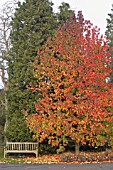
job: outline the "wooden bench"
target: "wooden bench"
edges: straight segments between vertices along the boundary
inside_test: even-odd
[[[36,142],[6,142],[6,146],[4,148],[4,159],[6,157],[8,153],[33,153],[37,156],[35,157],[38,157],[38,143]]]

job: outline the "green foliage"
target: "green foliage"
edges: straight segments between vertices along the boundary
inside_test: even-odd
[[[107,22],[106,32],[105,33],[108,39],[108,45],[109,45],[111,49],[110,50],[111,57],[113,58],[113,6],[112,4],[111,13],[108,14],[109,19],[108,17]],[[112,83],[113,81],[113,72],[112,70],[111,76],[110,78],[111,80]],[[112,59],[111,65],[113,71],[113,61],[113,60]]]
[[[3,104],[4,102],[4,90],[2,89],[0,89],[0,139],[3,140],[4,136],[4,132],[5,118],[5,109]]]
[[[55,146],[52,147],[49,143],[48,145],[48,141],[46,139],[44,142],[40,144],[39,151],[39,152],[41,155],[52,154],[56,154],[56,151],[57,147]]]
[[[31,82],[35,83],[35,79],[33,77],[34,71],[32,65],[33,65],[34,57],[35,57],[37,53],[37,49],[42,46],[49,36],[51,36],[56,28],[56,23],[55,16],[52,10],[52,5],[48,0],[40,1],[42,0],[35,1],[37,0],[26,0],[26,1],[22,3],[23,4],[19,3],[11,23],[12,27],[11,35],[10,36],[12,45],[11,54],[12,57],[9,63],[9,91],[8,95],[9,115],[9,125],[8,129],[9,129],[7,134],[8,139],[15,141],[19,141],[28,140],[29,136],[27,140],[28,133],[28,129],[27,131],[26,127],[23,113],[25,109],[26,110],[30,113],[31,113],[35,112],[34,107],[34,103],[37,99],[36,94],[35,94],[27,89],[26,86],[27,85]]]
[[[71,11],[69,5],[64,3],[60,7],[59,16],[61,11],[64,17],[62,18],[57,17],[57,14],[53,13],[52,3],[47,0],[26,0],[22,3],[19,3],[11,23],[12,28],[10,37],[12,45],[11,54],[12,57],[9,62],[9,83],[8,100],[8,104],[9,114],[8,118],[9,123],[7,135],[8,139],[14,141],[20,141],[27,140],[27,136],[30,136],[29,132],[26,128],[26,124],[24,118],[24,112],[26,111],[30,114],[36,112],[34,106],[34,102],[38,100],[38,92],[36,93],[30,91],[25,87],[31,83],[35,85],[37,81],[34,77],[34,72],[33,63],[34,59],[37,54],[37,49],[39,48],[41,49],[43,45],[49,37],[53,35],[61,22],[65,22],[66,18],[70,18]]]
[[[62,4],[60,5],[58,9],[59,9],[59,13],[58,11],[57,16],[59,24],[63,24],[64,23],[68,20],[70,20],[70,18],[74,13],[74,11],[70,9],[70,5],[68,3],[62,2]]]
[[[19,114],[17,112],[17,116],[15,113],[15,118],[13,114],[12,116],[12,120],[11,118],[10,121],[8,125],[8,129],[6,134],[7,136],[8,141],[16,142],[20,142],[33,141],[30,133],[29,132],[29,131],[26,125],[25,120],[22,114],[23,113]]]
[[[0,159],[3,158],[4,153],[4,149],[3,145],[0,144]]]

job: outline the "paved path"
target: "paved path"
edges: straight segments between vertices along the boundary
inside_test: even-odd
[[[0,170],[113,170],[113,163],[103,163],[101,164],[86,164],[78,165],[80,164],[73,165],[75,164],[67,165],[59,165],[57,164],[58,165],[54,164],[48,165],[44,164],[46,165],[32,164],[0,164]]]

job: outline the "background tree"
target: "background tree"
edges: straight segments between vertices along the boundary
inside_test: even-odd
[[[33,92],[37,92],[41,96],[36,103],[35,101],[35,108],[38,113],[34,115],[27,116],[26,120],[31,131],[36,133],[35,138],[39,138],[41,142],[47,138],[48,138],[50,144],[54,146],[66,145],[68,141],[65,139],[69,137],[76,142],[76,154],[78,154],[79,148],[79,143],[85,144],[87,143],[92,146],[101,146],[105,144],[109,130],[106,130],[106,123],[112,123],[113,117],[112,113],[105,107],[112,107],[113,101],[112,93],[113,93],[110,83],[106,83],[106,79],[111,71],[109,67],[111,61],[110,56],[108,50],[107,42],[104,38],[100,36],[98,29],[92,27],[91,21],[85,21],[80,11],[77,16],[73,15],[70,22],[66,22],[62,27],[61,25],[55,35],[54,40],[49,39],[45,46],[44,45],[44,50],[38,51],[38,55],[40,56],[40,64],[37,56],[35,60],[35,78],[37,78],[37,84],[30,83],[29,87]]]
[[[12,28],[11,35],[10,35],[12,47],[11,52],[12,57],[9,64],[9,101],[8,99],[9,105],[9,125],[8,129],[7,134],[9,140],[18,141],[25,141],[30,140],[30,135],[26,126],[25,119],[24,121],[23,111],[27,109],[28,111],[33,113],[34,107],[33,101],[36,100],[35,94],[32,93],[26,89],[26,85],[31,81],[31,78],[33,81],[33,72],[32,63],[36,54],[37,47],[40,47],[46,40],[48,36],[52,35],[53,31],[55,27],[55,18],[52,9],[52,5],[48,0],[44,0],[43,2],[40,0],[39,1],[33,0],[26,0],[26,1],[22,3],[18,3],[18,7],[15,12],[13,19],[11,23]],[[14,123],[17,122],[16,124]]]
[[[106,32],[105,33],[108,39],[108,44],[110,48],[110,54],[112,59],[111,64],[112,71],[110,75],[110,79],[107,80],[110,80],[113,84],[113,6],[112,4],[111,13],[108,14],[109,19],[108,17],[107,22]],[[112,140],[113,129],[111,128],[113,125],[109,124],[107,124],[107,129],[110,129],[111,134],[110,132],[108,135],[108,137],[110,145],[113,145],[113,138]],[[113,106],[112,109],[109,110],[112,112],[113,112]]]
[[[70,17],[73,15],[74,11],[72,10],[71,9],[69,4],[64,2],[62,2],[60,6],[58,8],[59,11],[56,13],[58,21],[58,26],[59,24],[63,24],[68,20],[70,20]]]
[[[3,143],[4,136],[4,132],[5,118],[5,114],[4,111],[5,113],[4,108],[4,103],[3,105],[4,99],[4,94],[2,93],[4,93],[3,89],[0,89],[0,144],[2,140]]]
[[[11,26],[10,24],[12,16],[13,16],[14,10],[17,4],[17,1],[15,0],[11,1],[8,1],[2,6],[0,16],[0,77],[2,81],[3,87],[2,92],[0,98],[1,96],[1,103],[0,103],[2,110],[2,115],[3,113],[6,119],[4,126],[4,132],[6,133],[7,126],[8,122],[7,123],[8,117],[7,119],[8,107],[7,95],[8,87],[8,64],[10,57],[10,50],[11,46],[10,37]]]
[[[112,4],[111,13],[108,14],[109,19],[108,17],[107,22],[106,32],[105,33],[108,39],[108,44],[111,48],[110,52],[112,59],[113,57],[113,6]],[[112,72],[110,78],[111,82],[113,82],[113,60],[111,64],[112,68]]]
[[[26,0],[26,1],[21,4],[19,2],[18,7],[14,15],[13,20],[11,23],[12,29],[10,38],[11,38],[12,49],[11,50],[11,55],[12,57],[9,64],[9,101],[8,99],[9,105],[9,130],[7,131],[8,139],[17,141],[22,140],[31,140],[28,138],[29,134],[25,132],[29,130],[26,128],[26,124],[24,120],[23,112],[27,111],[26,110],[30,113],[35,113],[34,102],[38,100],[38,95],[29,91],[26,87],[31,81],[35,83],[35,79],[33,75],[34,74],[33,63],[35,57],[37,52],[37,48],[41,48],[41,47],[46,41],[48,37],[53,35],[54,34],[59,23],[58,24],[57,18],[55,13],[53,13],[52,3],[51,3],[47,0],[41,1],[43,0]],[[17,125],[13,122],[18,121]],[[19,136],[19,138],[16,137]]]

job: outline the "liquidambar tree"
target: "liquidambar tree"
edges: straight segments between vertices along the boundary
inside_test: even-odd
[[[110,84],[106,81],[111,71],[109,67],[111,61],[107,44],[107,40],[100,35],[99,30],[90,23],[90,21],[85,21],[83,17],[82,12],[79,12],[77,16],[73,15],[71,18],[70,22],[66,22],[63,26],[59,27],[55,35],[54,40],[49,39],[47,43],[44,47],[43,51],[38,50],[38,54],[35,60],[34,69],[35,67],[35,78],[37,78],[37,85],[30,84],[28,88],[34,92],[38,92],[39,95],[40,93],[39,100],[35,103],[35,107],[37,112],[35,115],[27,116],[26,120],[29,127],[31,131],[35,132],[36,136],[33,137],[39,138],[41,143],[47,137],[50,145],[51,143],[54,146],[58,146],[62,148],[61,145],[65,146],[67,142],[67,137],[69,137],[76,142],[76,154],[78,154],[78,147],[80,143],[84,145],[87,143],[92,146],[98,147],[99,146],[103,146],[108,140],[107,136],[110,132],[110,125],[113,120],[113,114],[109,111],[113,103],[113,91]],[[38,60],[38,56],[40,56],[40,65]]]

